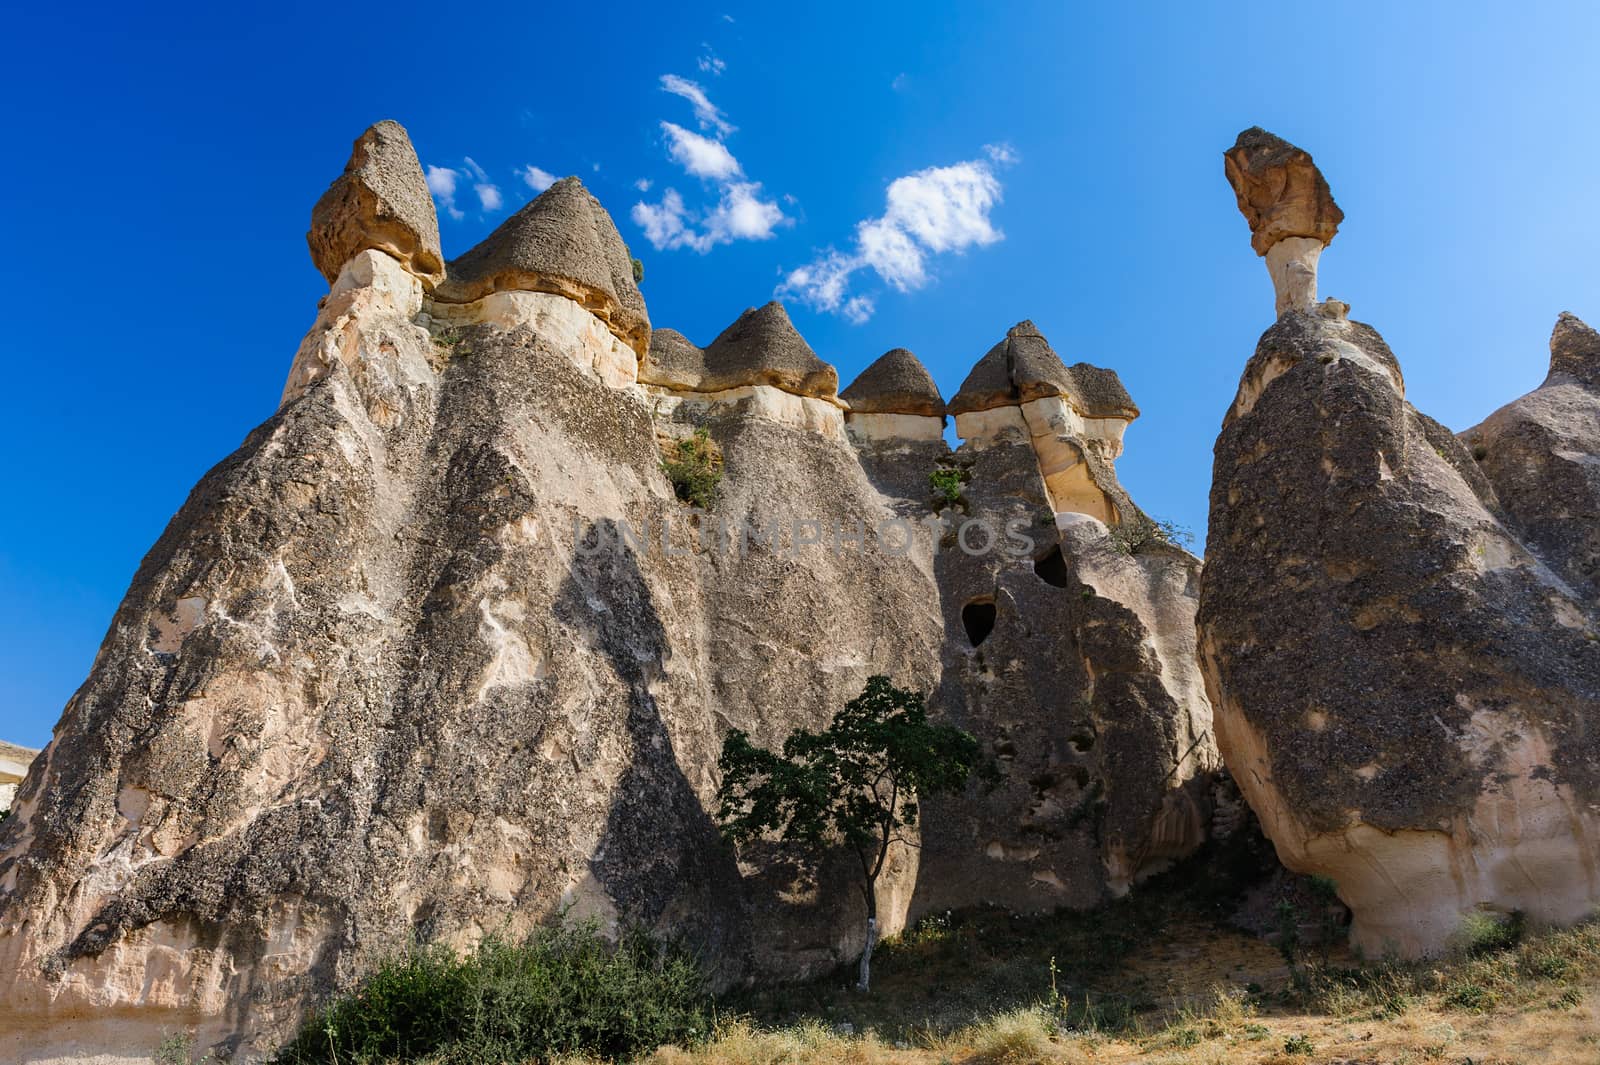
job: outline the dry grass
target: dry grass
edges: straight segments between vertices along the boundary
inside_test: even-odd
[[[1145,957],[1127,967],[1185,993],[1136,1017],[1100,1028],[1063,998],[1005,1011],[942,1035],[929,1030],[892,1039],[868,1029],[858,1036],[816,1021],[788,1027],[761,1027],[746,1019],[725,1023],[711,1042],[693,1049],[666,1048],[645,1059],[653,1065],[784,1065],[822,1061],[874,1065],[1243,1065],[1310,1065],[1333,1061],[1419,1065],[1426,1063],[1600,1062],[1600,924],[1535,936],[1523,943],[1431,964],[1309,969],[1294,983],[1280,964],[1272,987],[1257,983],[1272,972],[1237,960],[1256,956],[1248,937],[1217,929],[1183,928],[1163,953],[1183,971],[1164,972]],[[1203,1002],[1187,992],[1206,974],[1214,981]]]

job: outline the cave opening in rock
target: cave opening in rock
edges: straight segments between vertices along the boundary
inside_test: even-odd
[[[1069,575],[1060,546],[1056,545],[1047,553],[1035,561],[1034,568],[1036,575],[1045,582],[1055,587],[1066,588],[1069,584]]]
[[[979,646],[990,634],[994,628],[996,617],[996,607],[993,601],[982,600],[969,603],[962,609],[962,622],[969,641],[973,647]]]

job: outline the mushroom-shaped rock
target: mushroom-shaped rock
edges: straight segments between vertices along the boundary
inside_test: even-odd
[[[1012,381],[1009,354],[1010,334],[993,347],[975,364],[948,405],[948,414],[955,416],[1018,405],[1020,400]]]
[[[1123,431],[1139,413],[1115,372],[1080,363],[1069,369],[1031,320],[1017,323],[974,367],[948,409],[957,419],[957,433],[969,442],[990,442],[1010,431],[1023,431],[1031,440],[1052,508],[1058,513],[1084,513],[1112,525],[1134,509],[1115,479],[1112,464],[1121,451]]]
[[[835,369],[818,357],[794,327],[781,303],[773,301],[760,308],[748,309],[707,347],[701,350],[676,331],[667,330],[659,343],[653,339],[640,370],[640,382],[685,392],[719,392],[746,386],[767,385],[798,396],[836,399],[838,379]]]
[[[1344,216],[1334,200],[1328,185],[1309,153],[1256,126],[1240,133],[1234,146],[1225,153],[1225,174],[1236,195],[1238,206],[1251,228],[1253,249],[1265,258],[1275,287],[1277,311],[1309,308],[1316,298],[1316,269],[1322,248],[1332,241]]]
[[[632,259],[609,214],[575,176],[556,182],[504,222],[484,240],[449,264],[447,280],[436,289],[435,300],[446,303],[470,303],[496,292],[521,291],[553,293],[576,301],[605,322],[610,331],[641,357],[648,348],[650,329],[645,303],[633,278]]]
[[[934,380],[920,360],[906,348],[896,348],[886,353],[867,367],[840,396],[850,405],[852,413],[917,415],[944,418],[945,405]]]
[[[375,249],[391,255],[430,288],[442,279],[444,271],[436,213],[418,158],[405,129],[394,120],[384,120],[367,129],[355,142],[345,170],[315,203],[307,240],[315,266],[331,284],[337,279],[343,266],[363,250]]]
[[[1064,397],[1079,416],[1091,418],[1120,418],[1131,422],[1140,413],[1115,371],[1080,362],[1068,368],[1033,322],[1024,320],[1018,324],[976,364],[949,405],[949,414],[959,415],[1024,404],[1046,397]]]

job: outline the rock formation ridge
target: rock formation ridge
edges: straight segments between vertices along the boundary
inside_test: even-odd
[[[1112,468],[1133,406],[1110,372],[1065,366],[1026,322],[1003,342],[1010,402],[975,413],[981,434],[953,452],[942,438],[943,400],[915,356],[892,351],[840,398],[837,379],[775,303],[747,312],[705,349],[650,323],[615,225],[576,179],[560,181],[443,269],[432,205],[403,129],[386,121],[358,139],[349,167],[315,209],[309,244],[331,288],[293,359],[279,410],[203,478],[141,565],[92,667],[0,828],[0,1057],[156,1044],[166,1031],[195,1028],[200,1049],[251,1060],[290,1032],[308,1006],[412,939],[466,946],[491,929],[524,930],[561,909],[683,934],[702,946],[719,981],[818,973],[854,954],[861,906],[842,877],[795,867],[781,852],[734,861],[710,821],[721,736],[738,726],[765,744],[824,722],[876,672],[932,693],[935,712],[975,730],[1004,771],[996,791],[925,812],[925,848],[898,852],[879,889],[885,932],[934,907],[995,902],[1032,909],[1097,903],[1201,843],[1215,747],[1192,653],[1198,561],[1174,546],[1132,556],[1117,549],[1110,527],[1133,509]],[[660,440],[705,428],[723,451],[726,472],[712,512],[691,516],[660,470]],[[937,503],[928,476],[943,466],[967,478],[959,505]]]

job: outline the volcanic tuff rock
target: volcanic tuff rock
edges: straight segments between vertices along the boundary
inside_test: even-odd
[[[704,364],[698,383],[743,382],[713,393],[635,380],[632,339],[647,320],[609,219],[575,181],[557,185],[451,267],[451,290],[428,295],[404,262],[357,238],[294,361],[279,411],[203,479],[141,565],[94,664],[0,830],[0,1057],[99,1047],[154,1047],[166,1033],[194,1025],[202,1048],[250,1059],[289,1032],[310,1004],[413,938],[462,946],[503,925],[517,933],[561,909],[683,934],[702,949],[718,980],[816,974],[859,948],[863,909],[845,866],[808,871],[780,848],[735,860],[711,822],[720,739],[731,726],[776,745],[795,727],[819,727],[876,672],[932,694],[936,712],[976,730],[1003,768],[998,789],[924,811],[925,850],[898,849],[879,890],[885,932],[934,907],[996,902],[1036,909],[1095,903],[1198,844],[1206,822],[1204,772],[1216,764],[1205,695],[1192,674],[1195,559],[1175,547],[1130,555],[1051,484],[1065,450],[1084,455],[1120,514],[1136,514],[1110,469],[1132,406],[1103,373],[1088,417],[1058,390],[1079,379],[1035,350],[1028,358],[1058,389],[989,416],[984,435],[952,455],[942,439],[847,437],[833,370],[817,359],[776,304],[746,314],[703,352],[665,330],[658,350]],[[704,427],[721,446],[726,469],[715,511],[691,521],[660,470],[660,441]],[[1021,553],[968,555],[967,517],[1010,523],[1030,541]],[[933,515],[927,475],[942,464],[969,471],[965,507]],[[992,606],[984,636],[969,615],[974,604]]]
[[[7,810],[11,805],[17,787],[25,777],[28,767],[39,751],[0,741],[0,810]]]
[[[773,300],[762,307],[747,309],[707,347],[701,350],[676,331],[668,331],[660,344],[652,343],[640,369],[640,382],[679,391],[716,392],[763,384],[799,396],[829,399],[837,397],[838,379],[835,369],[820,359],[795,328],[782,304]]]
[[[345,264],[363,250],[374,249],[388,253],[431,288],[445,276],[436,213],[419,160],[403,127],[391,120],[384,120],[367,129],[355,142],[345,170],[316,203],[307,240],[314,264],[331,284]]]
[[[1535,921],[1566,922],[1585,916],[1600,903],[1600,813],[1600,609],[1591,584],[1595,561],[1596,393],[1582,378],[1591,335],[1570,318],[1557,326],[1558,367],[1546,385],[1467,434],[1485,459],[1408,403],[1398,360],[1373,328],[1347,319],[1344,306],[1330,301],[1311,312],[1291,307],[1261,338],[1218,436],[1200,616],[1201,654],[1223,756],[1286,866],[1331,877],[1354,914],[1352,937],[1369,955],[1434,953],[1446,946],[1468,912],[1521,910]]]
[[[1307,309],[1315,302],[1317,265],[1322,249],[1332,241],[1344,214],[1334,201],[1327,182],[1307,152],[1256,126],[1240,133],[1234,146],[1225,153],[1225,174],[1236,195],[1238,206],[1251,228],[1253,249],[1266,260],[1276,294],[1276,312],[1280,314],[1287,308]]]
[[[1520,528],[1527,544],[1579,594],[1590,601],[1600,600],[1600,464],[1594,456],[1600,455],[1600,334],[1571,314],[1561,314],[1550,339],[1551,362],[1548,378],[1539,388],[1498,411],[1463,435],[1503,507]]]
[[[897,348],[886,353],[866,368],[839,397],[851,408],[845,416],[847,430],[852,439],[862,444],[883,443],[893,446],[912,441],[942,441],[946,422],[944,401],[932,377],[917,357],[907,349]]]
[[[494,294],[518,291],[555,294],[572,300],[603,321],[613,333],[640,357],[648,349],[650,326],[645,306],[633,278],[632,259],[610,216],[575,176],[557,181],[499,226],[487,239],[448,264],[448,278],[434,294],[439,303],[466,304]]]
[[[1069,369],[1030,320],[1019,323],[976,364],[947,408],[956,420],[957,434],[972,442],[1019,430],[1031,437],[1053,510],[1087,514],[1111,526],[1138,513],[1115,477],[1112,464],[1121,453],[1125,428],[1140,413],[1114,372],[1080,362]]]
[[[897,348],[889,351],[869,365],[841,394],[853,413],[898,414],[916,415],[944,418],[945,405],[934,380],[922,363],[913,353],[903,348]]]

